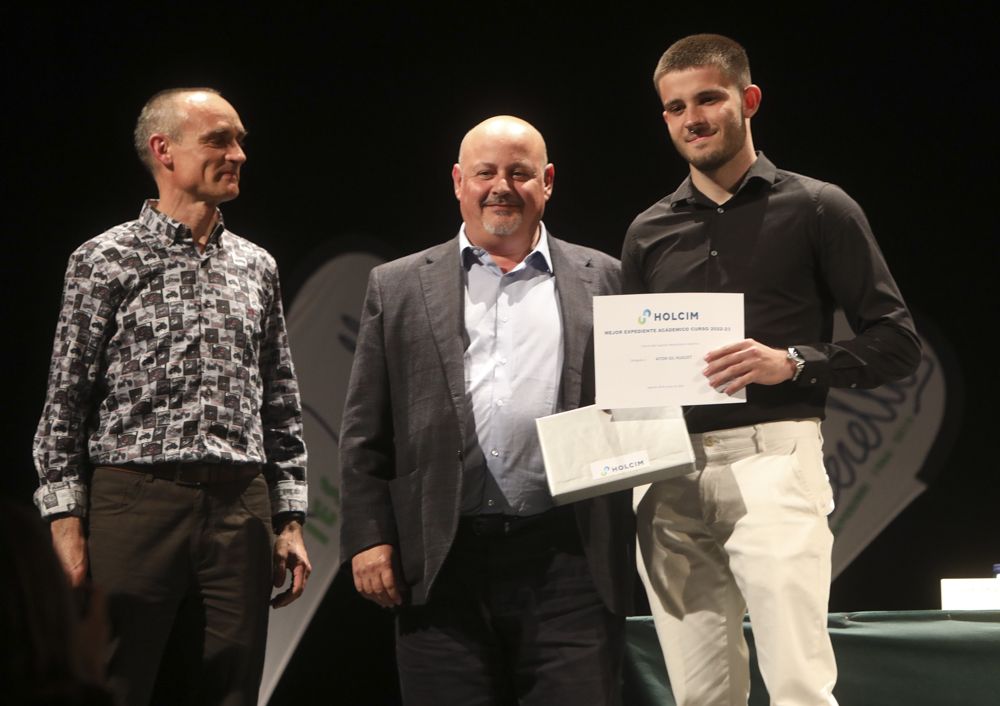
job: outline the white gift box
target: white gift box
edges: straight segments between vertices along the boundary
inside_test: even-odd
[[[635,487],[694,471],[694,456],[681,408],[677,406],[604,410],[592,405],[537,419],[536,423],[544,461],[549,490],[556,504],[560,505],[595,496]]]

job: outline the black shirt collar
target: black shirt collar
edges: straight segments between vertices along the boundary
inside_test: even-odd
[[[734,194],[734,198],[738,195],[753,182],[757,182],[771,186],[775,183],[777,176],[777,167],[760,151],[756,151],[757,158],[748,171]],[[712,206],[716,205],[696,189],[689,174],[669,199],[672,207],[685,204]]]

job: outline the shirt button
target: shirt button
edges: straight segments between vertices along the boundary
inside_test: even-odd
[[[499,407],[503,407],[505,403],[504,400],[501,399],[496,401],[496,406]]]
[[[703,438],[703,445],[706,447],[712,447],[715,445],[716,441],[714,438],[709,436]]]
[[[504,357],[500,357],[499,359],[498,357],[498,362],[500,365],[504,365],[507,363],[507,359]]]
[[[717,210],[717,213],[721,214],[724,213],[724,209],[723,207],[719,207],[715,210]]]
[[[489,499],[487,502],[487,506],[490,507],[494,507],[496,503],[494,499]]]
[[[718,255],[718,251],[716,250],[711,250],[710,253],[710,255],[714,257]]]
[[[490,455],[494,457],[498,457],[500,455],[500,451],[496,448],[492,448],[490,451]]]

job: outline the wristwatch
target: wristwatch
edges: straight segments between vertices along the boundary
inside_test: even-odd
[[[795,363],[796,369],[791,379],[794,383],[798,379],[803,371],[806,362],[802,356],[799,353],[795,347],[789,347],[787,350],[787,358]]]

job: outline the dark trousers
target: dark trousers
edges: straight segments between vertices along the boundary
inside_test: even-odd
[[[540,517],[504,527],[503,520],[463,519],[452,548],[425,606],[403,606],[397,618],[397,656],[403,701],[406,706],[440,706],[447,703],[473,706],[586,704],[592,706],[619,704],[625,618],[611,614],[594,588],[571,508],[557,508]]]
[[[98,467],[91,482],[88,543],[93,581],[107,592],[112,631],[108,681],[121,706],[162,704],[247,706],[256,703],[263,666],[270,592],[272,530],[268,488],[262,476],[203,486],[182,485],[147,474]]]

